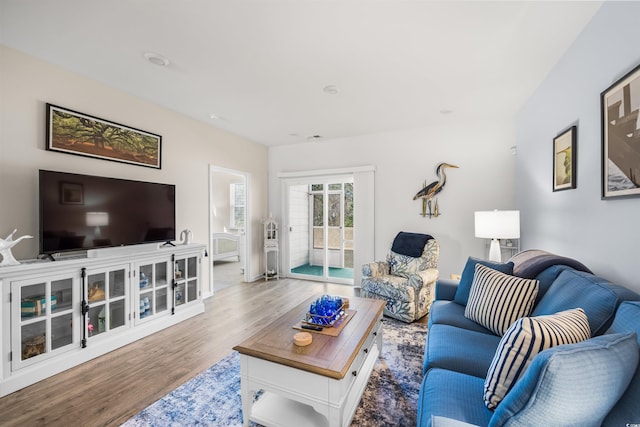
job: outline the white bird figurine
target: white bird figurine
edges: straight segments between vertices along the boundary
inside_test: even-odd
[[[0,239],[0,256],[2,257],[2,261],[0,261],[0,266],[18,265],[21,263],[15,259],[11,252],[11,248],[12,248],[23,239],[32,238],[34,237],[29,235],[24,235],[14,240],[13,236],[17,229],[14,229],[7,237],[6,239]]]

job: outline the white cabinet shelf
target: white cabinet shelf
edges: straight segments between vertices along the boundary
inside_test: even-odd
[[[204,311],[201,295],[201,260],[206,247],[197,243],[172,247],[161,247],[134,253],[129,246],[122,254],[111,250],[95,257],[48,262],[37,262],[0,268],[0,282],[1,296],[0,313],[2,336],[0,343],[2,366],[0,373],[0,397],[187,319]]]

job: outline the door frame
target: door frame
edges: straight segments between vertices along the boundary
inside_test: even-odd
[[[340,195],[339,205],[340,223],[338,227],[339,237],[338,257],[340,261],[340,267],[344,269],[344,248],[345,244],[344,240],[345,232],[344,222],[345,218],[345,192],[344,187],[347,182],[353,184],[353,175],[341,175],[339,176],[329,176],[323,179],[314,180],[309,186],[319,184],[324,187],[321,191],[309,189],[309,220],[310,225],[309,230],[309,249],[310,253],[315,253],[314,241],[317,228],[321,228],[323,237],[324,247],[322,259],[323,271],[323,275],[324,279],[330,279],[329,272],[332,263],[330,258],[331,256],[329,245],[330,239],[329,237],[330,231],[337,227],[329,225],[329,209],[332,195]],[[323,207],[323,227],[313,225],[315,200],[314,195],[322,195]],[[332,184],[341,184],[341,190],[335,190],[328,188]],[[314,255],[311,259],[317,259]]]
[[[252,251],[248,247],[247,242],[252,242],[251,209],[251,174],[246,172],[218,166],[209,163],[209,192],[208,215],[209,229],[207,241],[208,241],[209,252],[212,253],[213,243],[212,235],[213,231],[213,217],[212,217],[214,198],[214,173],[221,173],[240,176],[243,177],[245,186],[245,231],[240,237],[239,253],[244,265],[243,282],[251,282]],[[213,262],[209,261],[209,287],[208,291],[204,296],[209,296],[214,294],[214,271]]]
[[[345,168],[291,172],[281,172],[276,175],[281,180],[281,210],[283,219],[282,234],[282,247],[281,270],[286,277],[292,277],[290,271],[289,238],[290,229],[289,210],[289,185],[296,184],[302,184],[319,179],[324,179],[328,175],[345,176],[353,176],[354,182],[354,271],[353,286],[359,286],[361,278],[361,270],[359,266],[374,259],[375,237],[375,220],[374,216],[375,210],[374,200],[375,188],[375,167],[370,165]],[[302,279],[308,279],[308,276],[301,276]]]

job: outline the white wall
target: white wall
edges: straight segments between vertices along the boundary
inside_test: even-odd
[[[255,231],[251,245],[253,253],[251,278],[259,274],[262,249],[261,218],[266,217],[267,191],[267,150],[265,146],[254,143],[101,84],[0,45],[0,235],[5,236],[14,228],[18,228],[18,235],[31,234],[37,238],[19,243],[13,252],[17,259],[34,258],[38,253],[38,168],[176,184],[177,231],[188,228],[194,232],[194,241],[208,243],[209,177],[209,164],[247,172],[252,175],[252,226]],[[45,106],[47,102],[162,135],[162,169],[158,170],[108,161],[53,152],[45,150]],[[203,267],[204,283],[208,283],[208,269]]]
[[[640,292],[640,263],[638,259],[638,243],[640,239],[640,199],[613,199],[601,200],[601,150],[600,93],[640,63],[640,24],[640,2],[606,2],[520,112],[517,124],[517,204],[521,210],[522,248],[538,248],[578,259],[604,278]],[[577,152],[577,189],[552,193],[552,138],[572,124],[578,125]]]
[[[290,242],[289,255],[292,268],[309,263],[310,233],[309,208],[309,187],[306,185],[291,185],[289,197],[290,210],[289,223],[292,231],[289,234]],[[286,235],[285,232],[280,235]]]
[[[269,207],[275,217],[281,218],[281,187],[277,173],[374,165],[375,170],[375,259],[383,259],[398,231],[424,232],[432,235],[442,244],[439,267],[441,277],[448,277],[452,273],[460,274],[468,255],[486,257],[485,241],[474,238],[473,215],[474,210],[507,209],[515,208],[514,184],[513,180],[515,160],[509,148],[515,144],[515,128],[507,118],[501,121],[457,122],[454,114],[443,117],[443,122],[423,129],[364,136],[297,145],[270,147],[269,152]],[[421,187],[425,179],[429,182],[436,180],[435,169],[440,161],[458,165],[460,169],[447,169],[447,184],[438,197],[441,217],[429,219],[420,217],[421,202],[412,200]]]

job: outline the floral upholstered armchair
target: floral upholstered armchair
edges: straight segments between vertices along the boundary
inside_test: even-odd
[[[435,283],[438,278],[437,264],[439,253],[439,243],[431,236],[423,234],[400,232],[396,237],[385,261],[372,262],[362,266],[362,278],[360,295],[364,297],[385,300],[384,315],[409,323],[421,318],[427,314],[434,299]]]

